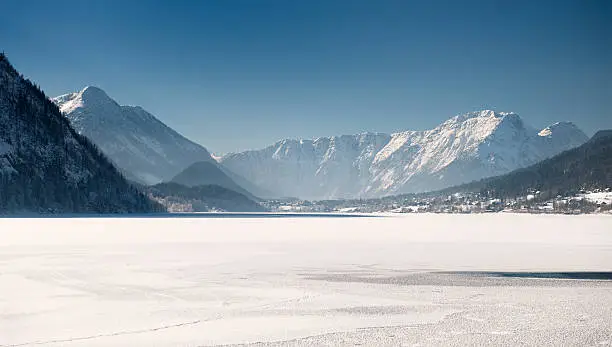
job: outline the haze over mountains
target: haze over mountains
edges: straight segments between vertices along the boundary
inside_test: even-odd
[[[252,212],[255,201],[245,205],[244,200],[256,199],[255,195],[260,196],[271,195],[221,166],[204,147],[189,140],[167,126],[142,108],[137,106],[121,106],[98,87],[89,86],[78,92],[61,95],[52,99],[57,104],[76,130],[91,139],[102,151],[124,174],[127,178],[140,185],[155,185],[155,189],[143,189],[150,195],[170,208],[177,206],[195,211],[206,211],[210,209],[237,211],[246,208]],[[223,190],[212,187],[201,187],[215,185],[237,193],[229,194]],[[171,194],[166,199],[159,198],[163,193]],[[175,184],[158,185],[163,182]],[[235,208],[228,208],[233,204]]]
[[[559,122],[540,130],[529,127],[517,114],[485,110],[453,117],[432,130],[422,131],[406,131],[393,134],[369,133],[319,138],[314,140],[282,140],[264,149],[226,155],[219,161],[227,168],[259,186],[274,191],[279,195],[313,199],[368,197],[435,190],[509,172],[515,169],[527,166],[584,143],[589,138],[571,122]]]
[[[255,197],[248,191],[239,185],[225,173],[223,169],[216,163],[208,161],[200,161],[192,164],[172,178],[171,182],[179,184],[188,187],[196,187],[206,185],[217,185],[234,191],[249,197]]]
[[[199,161],[213,161],[209,153],[204,147],[189,140],[167,126],[142,108],[137,106],[122,106],[109,97],[104,91],[96,87],[89,86],[78,92],[62,95],[51,99],[57,104],[76,130],[89,138],[125,173],[127,177],[140,183],[153,184],[169,180],[188,166]]]

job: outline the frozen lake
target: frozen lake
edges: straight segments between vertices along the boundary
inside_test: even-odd
[[[66,218],[0,219],[0,346],[200,346],[237,344],[318,346],[509,345],[612,345],[612,216],[568,216],[488,214],[484,215],[409,215],[369,218],[328,218],[324,216],[271,218],[236,216],[229,218]]]

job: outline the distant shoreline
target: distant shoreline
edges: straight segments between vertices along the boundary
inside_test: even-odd
[[[385,215],[377,214],[361,214],[355,213],[351,214],[343,213],[309,213],[289,212],[285,213],[281,212],[183,212],[179,213],[129,213],[99,214],[85,213],[81,214],[75,213],[43,214],[31,213],[21,213],[0,215],[0,219],[5,218],[11,218],[15,219],[24,218],[56,218],[60,219],[65,218],[365,218],[363,217],[378,218],[385,217]]]
[[[429,214],[434,215],[483,215],[506,214],[529,215],[546,215],[569,216],[592,215],[607,215],[612,216],[612,213],[572,213],[550,212],[539,212],[521,211],[518,210],[514,211],[484,212],[463,213],[425,212],[400,213],[394,212],[374,212],[370,213],[358,212],[351,213],[333,212],[219,212],[178,212],[156,213],[110,213],[106,214],[84,213],[49,213],[45,214],[41,213],[28,213],[0,214],[0,219],[72,219],[97,218],[164,218],[227,219],[242,218],[240,219],[277,218],[382,218]]]

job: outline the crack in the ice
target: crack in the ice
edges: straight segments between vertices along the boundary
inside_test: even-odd
[[[416,328],[424,326],[433,326],[444,322],[452,318],[464,316],[468,311],[458,311],[446,315],[438,321],[434,322],[427,322],[408,324],[359,327],[347,330],[341,330],[299,337],[288,339],[283,339],[268,341],[255,341],[243,343],[222,344],[210,345],[200,345],[196,347],[205,347],[209,346],[218,347],[234,347],[241,346],[245,347],[250,346],[263,346],[285,344],[297,345],[299,341],[303,341],[330,336],[354,333],[361,331],[378,330],[389,328]]]
[[[198,320],[161,326],[153,328],[140,329],[136,330],[121,331],[110,333],[98,334],[94,335],[52,340],[38,341],[27,342],[23,343],[0,345],[0,347],[15,347],[33,345],[40,345],[58,343],[66,343],[78,341],[89,340],[100,338],[127,335],[148,333],[157,331],[186,326],[198,324],[203,321],[198,319]]]

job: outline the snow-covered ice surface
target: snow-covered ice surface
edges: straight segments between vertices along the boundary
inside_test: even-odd
[[[0,346],[199,346],[232,344],[320,346],[485,345],[610,345],[612,341],[612,281],[607,280],[612,270],[612,217],[599,215],[573,216],[494,214],[488,215],[419,215],[354,218],[77,218],[0,219]],[[530,278],[541,274],[516,276],[515,272],[576,272],[572,274],[548,274],[551,278]],[[591,279],[571,279],[590,271],[602,272]]]

